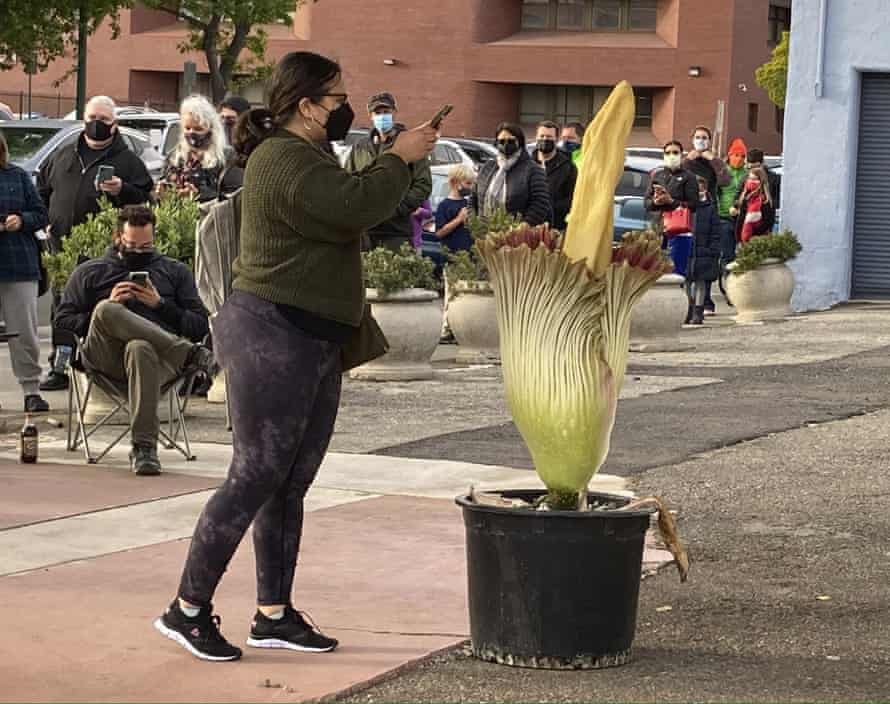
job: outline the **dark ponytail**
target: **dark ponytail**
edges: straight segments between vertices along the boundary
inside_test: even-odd
[[[233,145],[243,161],[268,137],[279,127],[287,125],[297,112],[300,101],[304,98],[317,99],[326,93],[330,85],[340,77],[341,71],[339,64],[323,56],[310,52],[290,52],[278,62],[268,85],[268,108],[255,108],[241,115],[233,132]]]

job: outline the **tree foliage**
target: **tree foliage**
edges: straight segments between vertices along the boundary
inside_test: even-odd
[[[766,90],[771,101],[781,108],[785,108],[788,73],[789,45],[790,32],[784,32],[782,40],[775,48],[771,60],[756,70],[755,77],[758,84]]]
[[[290,25],[295,8],[305,0],[192,0],[142,0],[145,5],[171,14],[185,22],[189,28],[188,38],[179,47],[183,53],[198,51],[205,55],[210,75],[212,100],[219,102],[233,85],[240,81],[264,79],[272,69],[266,57],[267,34],[261,25],[276,23]]]
[[[61,56],[76,43],[80,12],[82,7],[86,16],[88,33],[93,33],[105,19],[111,17],[114,35],[119,32],[118,17],[119,10],[130,6],[133,0],[10,0],[3,0],[0,4],[0,70],[10,69],[19,63],[32,72],[44,70],[53,60]]]

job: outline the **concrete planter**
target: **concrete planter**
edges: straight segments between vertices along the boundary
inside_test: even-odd
[[[456,363],[467,364],[500,363],[499,337],[496,305],[493,291],[488,281],[457,281],[450,289],[451,298],[448,303],[447,314],[448,323],[459,346],[456,358]]]
[[[784,318],[792,313],[791,300],[795,283],[793,274],[788,266],[780,259],[766,259],[762,265],[751,271],[740,274],[731,273],[726,279],[727,293],[737,310],[736,321],[740,323],[747,323]],[[728,268],[731,272],[737,266],[733,262]]]
[[[683,287],[685,278],[676,274],[664,274],[644,295],[634,308],[632,313],[630,335],[632,345],[643,345],[676,337],[681,330],[688,310],[688,300]]]
[[[367,289],[367,297],[372,306],[372,312],[390,344],[390,350],[382,357],[349,372],[350,378],[377,381],[404,381],[427,380],[433,377],[431,358],[438,344],[442,323],[442,309],[436,293],[428,290],[412,288],[392,293],[386,296],[379,296],[376,289]]]

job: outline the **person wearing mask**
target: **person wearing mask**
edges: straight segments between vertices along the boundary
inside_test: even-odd
[[[700,325],[704,322],[705,300],[708,286],[718,279],[720,274],[719,262],[720,250],[721,224],[716,206],[711,198],[708,181],[700,175],[697,179],[699,199],[694,215],[693,248],[690,258],[687,276],[687,291],[690,309],[686,315],[692,325]]]
[[[553,214],[547,178],[544,170],[531,157],[526,149],[524,132],[518,125],[505,122],[498,126],[496,133],[497,158],[484,164],[479,173],[471,198],[471,211],[488,218],[501,208],[509,214],[517,216],[532,226],[552,222]]]
[[[436,212],[436,235],[450,252],[469,251],[473,244],[473,239],[467,224],[469,215],[468,200],[472,193],[476,180],[476,175],[473,169],[463,164],[459,164],[451,167],[449,171],[449,195],[439,203]]]
[[[56,326],[84,339],[83,354],[84,363],[128,389],[132,447],[130,455],[131,468],[137,475],[156,475],[162,472],[157,450],[160,425],[158,415],[161,386],[185,368],[212,374],[212,352],[200,344],[209,333],[208,314],[197,292],[194,276],[188,266],[155,250],[155,215],[148,206],[127,206],[120,211],[116,231],[105,255],[88,261],[77,267],[68,281],[57,313]],[[140,285],[129,279],[132,271],[147,272],[146,285]]]
[[[768,168],[765,162],[764,154],[762,150],[753,148],[748,151],[748,156],[747,165],[748,169],[762,168],[766,174],[773,207],[776,209],[780,208],[781,177]]]
[[[753,237],[771,234],[775,220],[775,211],[769,189],[767,173],[761,166],[749,170],[742,192],[731,212],[736,218],[736,241],[742,243],[749,242]]]
[[[386,219],[404,200],[414,178],[409,164],[426,161],[439,135],[429,124],[399,133],[373,163],[356,174],[342,169],[329,144],[345,138],[354,118],[339,64],[318,54],[300,51],[281,57],[270,80],[268,109],[253,109],[239,121],[234,134],[235,147],[247,162],[242,193],[241,248],[235,267],[234,290],[213,322],[214,349],[225,371],[233,429],[233,457],[226,480],[208,501],[195,528],[176,597],[154,627],[200,659],[220,661],[237,660],[243,653],[224,638],[210,606],[219,583],[246,530],[252,523],[257,581],[257,607],[246,644],[259,648],[281,648],[312,653],[332,651],[339,643],[313,627],[293,605],[292,590],[302,531],[305,498],[326,453],[340,402],[343,346],[354,341],[365,312],[361,251],[362,235],[369,227]]]
[[[179,142],[174,150],[168,155],[163,174],[158,184],[159,193],[174,189],[180,196],[196,198],[200,202],[207,202],[221,195],[226,195],[240,188],[243,174],[239,167],[226,168],[230,157],[227,153],[225,132],[219,115],[207,98],[200,95],[191,95],[183,101],[180,108],[182,130]]]
[[[411,164],[412,181],[401,203],[382,221],[371,226],[367,233],[370,248],[383,247],[397,252],[403,244],[412,240],[411,214],[432,194],[432,179],[429,160],[423,159]],[[405,130],[405,126],[396,122],[397,104],[392,94],[384,92],[370,97],[367,106],[368,114],[374,126],[367,138],[357,143],[350,152],[346,162],[346,169],[352,173],[359,173],[371,166],[384,153],[391,149],[399,134]]]
[[[545,168],[550,192],[553,211],[553,226],[562,232],[566,230],[566,218],[571,208],[572,200],[578,174],[578,170],[568,154],[557,148],[557,137],[560,127],[551,121],[545,121],[538,124],[536,131],[536,148],[532,155],[534,160]]]
[[[697,176],[705,178],[708,185],[708,189],[712,202],[716,202],[718,186],[725,186],[729,181],[729,174],[723,161],[711,150],[712,138],[710,129],[703,126],[695,127],[692,137],[693,141],[693,148],[686,156],[683,163],[684,168]]]
[[[143,161],[129,149],[119,132],[114,101],[105,96],[95,96],[85,106],[83,132],[77,140],[56,150],[39,171],[37,182],[38,190],[48,209],[49,218],[50,250],[56,252],[62,251],[62,243],[74,227],[86,221],[88,215],[99,212],[101,198],[107,198],[116,208],[143,203],[151,200],[153,181]],[[68,376],[52,371],[55,351],[50,356],[50,372],[40,388],[45,391],[62,390],[68,388]],[[113,167],[113,176],[101,182],[96,181],[99,166]],[[53,313],[60,300],[61,291],[53,291]]]
[[[232,141],[232,133],[239,117],[250,109],[250,103],[243,97],[236,95],[227,95],[220,103],[218,109],[219,114],[224,130],[226,138],[226,145],[231,147]]]
[[[727,165],[730,181],[725,185],[718,187],[718,205],[721,222],[721,259],[724,265],[735,259],[736,241],[735,233],[736,221],[731,212],[740,193],[748,172],[746,168],[747,147],[743,139],[736,139],[731,142],[728,152]]]
[[[559,145],[560,149],[571,156],[573,162],[577,166],[582,156],[582,145],[585,132],[585,128],[583,124],[579,122],[569,122],[562,128]]]
[[[664,219],[665,214],[684,207],[689,213],[688,230],[666,233],[667,245],[676,273],[686,277],[689,256],[693,245],[692,232],[692,216],[699,201],[699,191],[695,175],[683,168],[683,145],[679,141],[673,140],[664,145],[664,167],[653,172],[644,202],[646,209]]]
[[[47,212],[29,174],[10,162],[8,144],[0,130],[0,317],[17,336],[8,341],[13,372],[24,392],[24,412],[29,413],[40,413],[49,411],[49,405],[38,393],[41,372],[38,327],[38,284],[40,277],[40,253],[36,233],[47,225]]]

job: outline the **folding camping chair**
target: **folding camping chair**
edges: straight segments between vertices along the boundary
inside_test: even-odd
[[[88,464],[97,464],[131,432],[128,422],[98,456],[91,450],[89,440],[97,431],[108,425],[120,413],[126,414],[129,421],[129,392],[126,384],[110,378],[85,364],[82,352],[82,341],[71,332],[54,330],[54,342],[70,346],[72,351],[65,368],[69,381],[67,451],[76,451],[81,444]],[[196,370],[182,372],[161,386],[161,399],[168,399],[169,413],[165,428],[162,422],[159,434],[165,448],[178,450],[189,462],[197,458],[192,454],[185,417],[188,401],[195,382]],[[100,389],[111,399],[112,409],[99,420],[93,423],[86,423],[87,404],[95,387]],[[80,373],[86,377],[86,385],[81,382]],[[74,429],[74,415],[78,429]],[[182,433],[182,445],[178,440]]]

